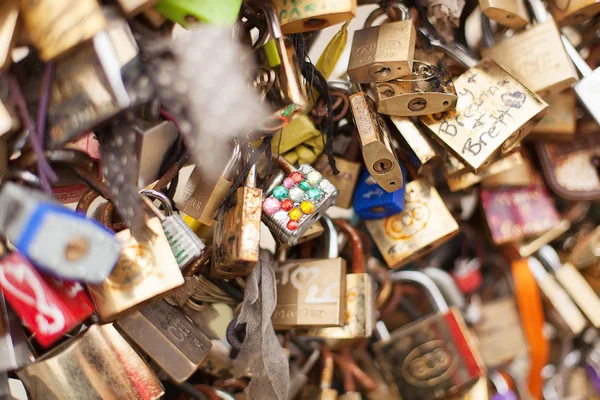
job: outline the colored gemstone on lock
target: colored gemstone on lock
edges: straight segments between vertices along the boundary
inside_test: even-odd
[[[290,174],[289,177],[290,178],[297,184],[301,182],[304,178],[303,174],[301,172],[295,171]]]
[[[291,220],[287,223],[287,228],[292,231],[297,229],[299,225],[297,221]]]
[[[308,201],[303,201],[300,206],[300,210],[305,214],[311,214],[315,211],[315,207],[316,208],[314,204]]]
[[[304,180],[301,182],[300,182],[299,186],[302,190],[306,191],[310,189],[311,187],[310,183],[308,181]]]
[[[275,187],[272,194],[276,199],[281,200],[287,197],[288,197],[289,192],[287,188],[285,187],[280,185],[280,186]]]
[[[289,198],[296,203],[301,202],[303,199],[304,201],[305,193],[300,187],[293,187],[293,188],[289,190]]]
[[[302,216],[303,215],[302,211],[298,208],[293,208],[293,209],[289,211],[288,215],[290,219],[294,221],[298,221]]]
[[[313,200],[318,200],[322,196],[322,192],[320,189],[316,188],[311,188],[307,193],[309,198]]]
[[[280,210],[280,205],[281,205],[280,201],[275,198],[271,196],[264,200],[263,205],[263,209],[266,213],[270,215],[275,213]]]
[[[281,209],[283,209],[285,211],[289,211],[293,208],[294,204],[294,202],[293,201],[289,199],[286,199],[281,202]]]
[[[307,174],[307,180],[310,185],[315,186],[322,180],[322,175],[318,171],[314,170]]]
[[[288,189],[292,189],[290,188],[294,187],[295,183],[292,178],[286,177],[283,182],[283,186]]]

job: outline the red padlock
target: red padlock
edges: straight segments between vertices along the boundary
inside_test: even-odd
[[[50,346],[88,317],[94,312],[93,304],[79,282],[62,282],[50,277],[45,277],[36,270],[25,256],[15,251],[0,260],[0,287],[3,291],[7,301],[29,330],[35,334],[35,339],[45,348]]]

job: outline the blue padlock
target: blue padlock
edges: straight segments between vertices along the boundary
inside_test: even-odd
[[[94,284],[102,283],[111,272],[120,256],[121,246],[116,236],[99,223],[63,206],[52,198],[38,191],[10,182],[5,182],[0,191],[0,230],[13,245],[39,268],[47,273],[66,280],[82,281]]]
[[[402,171],[404,185],[396,191],[390,193],[382,189],[371,176],[366,168],[364,169],[356,188],[353,199],[353,204],[355,212],[364,220],[382,218],[402,212],[405,200],[406,170],[404,166],[400,164]]]

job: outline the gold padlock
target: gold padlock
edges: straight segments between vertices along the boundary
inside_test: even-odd
[[[491,59],[503,67],[521,83],[541,97],[545,97],[562,92],[567,89],[579,79],[574,66],[567,54],[562,42],[561,34],[553,20],[548,21],[536,24],[530,28],[498,43],[492,47],[482,50],[483,56]]]
[[[485,59],[461,75],[455,82],[459,97],[456,109],[439,115],[421,116],[421,120],[431,132],[433,138],[459,158],[469,168],[477,174],[509,152],[529,133],[532,128],[546,113],[548,106],[545,102],[501,67],[493,61]]]
[[[560,26],[571,25],[576,25],[592,18],[600,12],[600,2],[596,0],[549,0],[549,8],[553,18]]]
[[[378,111],[383,114],[398,116],[416,116],[432,114],[455,109],[458,98],[452,79],[446,64],[446,55],[440,51],[432,50],[425,51],[416,49],[414,55],[412,72],[402,77],[385,82],[379,82],[372,84],[372,88]]]
[[[399,133],[393,137],[400,139],[405,146],[400,146],[400,150],[405,155],[404,160],[413,165],[419,177],[433,168],[435,164],[439,162],[440,157],[429,138],[421,130],[409,117],[404,117],[392,116],[389,118]]]
[[[436,189],[423,178],[407,183],[405,190],[405,202],[404,209],[401,213],[381,219],[367,220],[365,224],[388,266],[392,269],[400,267],[432,250],[446,241],[458,232],[458,225],[446,207]]]
[[[155,4],[159,2],[159,0],[118,0],[117,2],[127,17],[131,18],[135,16],[152,8]]]
[[[390,132],[385,122],[375,109],[375,105],[372,99],[363,92],[359,92],[350,96],[350,102],[357,131],[360,139],[364,161],[367,168],[372,177],[382,188],[388,192],[392,192],[399,189],[403,186],[403,177],[401,168],[392,145]]]
[[[526,6],[524,0],[479,0],[479,4],[482,12],[491,20],[513,29],[520,29],[525,27],[530,21]]]
[[[560,93],[545,99],[549,106],[548,113],[532,130],[528,138],[532,140],[543,140],[561,142],[573,142],[575,136],[577,115],[576,100],[575,94],[570,88]]]
[[[281,29],[284,34],[289,34],[305,32],[321,29],[355,18],[357,2],[356,0],[272,0],[278,13]]]
[[[387,81],[411,74],[413,70],[413,59],[415,47],[416,35],[415,27],[410,19],[407,7],[400,3],[395,3],[394,8],[400,12],[402,20],[386,23],[380,26],[371,27],[375,19],[382,15],[385,11],[379,8],[372,12],[365,22],[364,29],[355,31],[353,40],[347,72],[350,79],[353,83],[363,83]]]
[[[156,296],[166,295],[168,291],[182,285],[184,280],[159,219],[155,217],[147,220],[147,228],[152,231],[154,237],[144,242],[138,242],[132,237],[129,228],[116,234],[123,245],[121,256],[112,272],[104,282],[98,285],[88,285],[90,294],[95,304],[99,316],[102,321],[111,321],[116,319],[124,312],[136,307],[140,307],[149,301],[155,300]]]

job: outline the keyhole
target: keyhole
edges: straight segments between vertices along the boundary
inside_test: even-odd
[[[408,107],[409,109],[414,112],[421,111],[426,108],[427,104],[427,101],[423,98],[418,97],[420,98],[415,98],[410,101],[409,100]]]
[[[381,64],[375,64],[370,67],[368,71],[369,76],[373,79],[377,81],[382,81],[388,79],[391,75],[391,68]]]
[[[392,168],[393,164],[390,159],[380,159],[373,164],[373,170],[376,172],[380,173],[384,173],[388,171]]]

